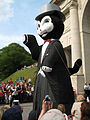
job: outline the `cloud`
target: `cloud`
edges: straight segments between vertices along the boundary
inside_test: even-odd
[[[24,45],[22,40],[22,36],[18,36],[12,35],[13,36],[0,35],[0,49],[2,49],[2,48],[7,46],[12,43],[17,43],[24,47],[28,52],[30,50]]]
[[[10,18],[13,17],[13,8],[11,6],[14,1],[15,0],[0,0],[0,23],[2,21],[6,21]]]
[[[8,36],[4,35],[0,35],[0,49],[2,49],[2,48],[7,46],[12,43],[17,43],[24,47],[29,53],[29,49],[23,44],[23,36],[14,35]],[[36,34],[36,38],[39,45],[43,44],[43,40],[37,35]]]

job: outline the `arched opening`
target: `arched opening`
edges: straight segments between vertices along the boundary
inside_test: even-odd
[[[86,6],[83,14],[82,23],[82,33],[83,37],[82,35],[83,39],[83,45],[84,49],[83,47],[84,51],[83,50],[84,54],[83,52],[84,58],[84,65],[85,63],[84,67],[85,66],[84,70],[85,74],[85,78],[88,83],[90,82],[90,2],[89,0]]]

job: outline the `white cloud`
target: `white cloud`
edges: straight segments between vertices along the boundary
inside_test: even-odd
[[[11,6],[14,1],[15,0],[0,0],[0,21],[5,21],[12,17],[13,17],[13,8]]]
[[[12,36],[0,35],[0,49],[2,49],[2,48],[7,46],[12,43],[17,43],[24,47],[29,53],[29,49],[23,44],[23,36],[19,36],[13,35]],[[36,38],[39,45],[43,44],[43,40],[37,35],[36,34]]]
[[[23,45],[22,36],[18,36],[12,35],[13,36],[0,35],[0,49],[6,46],[7,46],[12,43],[17,43],[21,45]]]

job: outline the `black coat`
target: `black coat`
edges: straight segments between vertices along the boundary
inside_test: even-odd
[[[31,40],[30,39],[30,43],[26,44],[29,48],[31,52],[33,59],[38,60],[38,65],[37,74],[41,66],[47,66],[51,68],[52,68],[52,72],[44,72],[46,76],[45,79],[41,74],[37,75],[36,80],[35,86],[34,101],[34,110],[40,111],[41,109],[42,104],[42,100],[44,99],[47,94],[51,97],[51,99],[54,103],[54,108],[57,108],[57,105],[60,104],[70,104],[74,102],[74,98],[73,89],[71,83],[70,75],[64,64],[65,63],[67,67],[67,63],[64,51],[62,46],[59,40],[55,40],[50,42],[47,48],[43,58],[42,64],[40,63],[41,57],[41,47],[43,46],[38,46],[38,45],[35,39]],[[57,52],[56,47],[58,50],[63,59],[64,63],[62,61],[58,53]],[[56,48],[54,47],[55,44]]]
[[[19,106],[20,105],[15,105],[13,106],[7,110],[3,113],[2,118],[1,120],[22,120],[22,112]]]

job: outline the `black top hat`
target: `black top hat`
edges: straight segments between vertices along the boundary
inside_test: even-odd
[[[41,6],[40,13],[35,19],[35,20],[39,20],[40,19],[47,14],[53,14],[54,12],[58,12],[56,13],[58,14],[64,23],[65,19],[65,16],[61,11],[60,7],[54,4],[49,4],[51,3],[47,4],[42,7]]]

